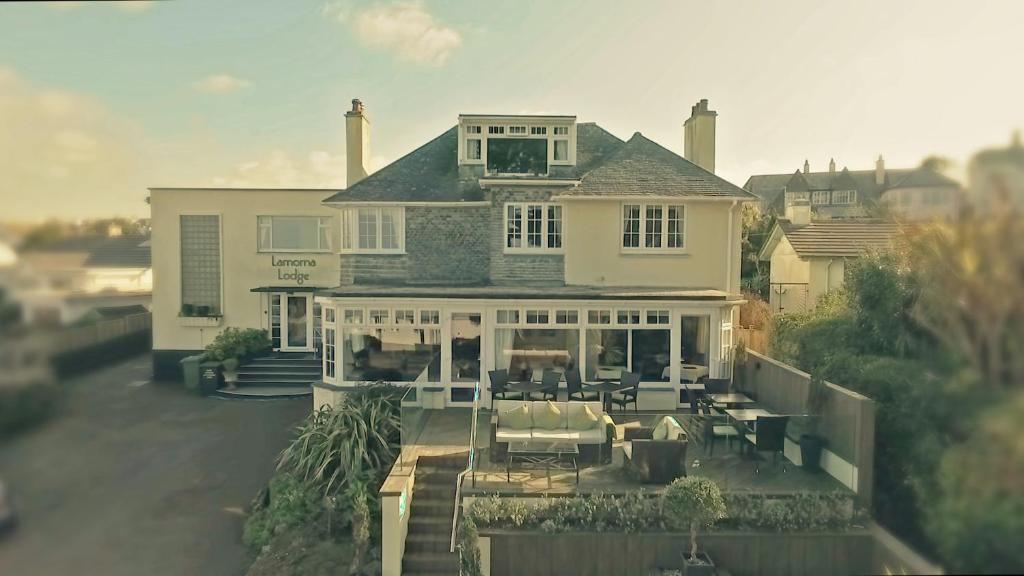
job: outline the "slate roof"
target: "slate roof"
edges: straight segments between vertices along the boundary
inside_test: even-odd
[[[782,218],[777,225],[801,258],[818,257],[857,257],[870,250],[883,250],[889,248],[899,228],[895,223],[874,219],[838,219],[815,221],[803,226],[797,226]]]
[[[622,195],[697,196],[753,198],[746,191],[702,169],[637,133],[628,142],[624,142],[594,123],[578,123],[577,128],[577,165],[556,177],[563,179],[581,179],[581,185],[559,194],[565,196]],[[457,126],[346,189],[326,199],[324,203],[363,202],[450,202],[483,200],[483,193],[477,179],[459,179]]]
[[[753,198],[751,194],[674,153],[637,132],[614,153],[583,176],[579,186],[565,191],[559,196],[568,197],[593,196],[641,196]]]
[[[844,170],[833,172],[812,172],[805,174],[798,170],[792,174],[768,174],[751,176],[743,188],[762,199],[766,204],[771,205],[780,202],[783,190],[796,191],[852,190],[858,190],[858,204],[876,200],[887,190],[892,188],[958,186],[957,182],[927,168],[920,167],[910,169],[886,169],[883,184],[878,184],[875,179],[876,175],[875,170]]]
[[[125,235],[106,238],[91,247],[89,256],[85,262],[85,267],[96,268],[151,268],[151,260],[150,237],[146,235],[130,235]]]
[[[565,300],[660,300],[664,301],[687,300],[733,300],[741,298],[720,290],[699,288],[689,289],[588,286],[577,285],[549,286],[542,287],[512,285],[444,286],[376,285],[354,284],[318,291],[318,295],[353,298],[440,298],[484,299]]]

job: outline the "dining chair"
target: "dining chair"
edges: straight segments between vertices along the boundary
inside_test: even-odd
[[[746,434],[744,439],[751,444],[754,451],[755,461],[755,475],[759,473],[758,454],[762,452],[771,452],[773,456],[773,463],[777,463],[779,454],[784,453],[786,428],[788,423],[789,416],[757,416],[755,430]],[[783,455],[783,473],[787,470]]]
[[[507,395],[513,392],[507,389],[508,377],[508,371],[504,369],[493,370],[488,372],[488,376],[490,381],[490,386],[491,408],[493,412],[493,402],[496,396],[502,399],[507,399]]]
[[[577,367],[565,373],[568,396],[568,400],[589,401],[599,401],[599,393],[595,392],[584,392],[581,376]]]
[[[640,373],[627,372],[623,372],[621,376],[620,383],[624,388],[616,393],[619,397],[613,396],[610,401],[625,411],[627,405],[633,404],[635,414],[637,411],[637,402],[639,385],[641,378]]]
[[[562,373],[551,369],[544,369],[541,378],[541,383],[543,387],[540,391],[529,395],[529,400],[557,400],[558,385],[562,377]]]
[[[715,439],[726,438],[728,449],[732,449],[733,438],[741,438],[740,429],[728,422],[728,415],[718,412],[714,409],[713,404],[708,398],[701,396],[697,403],[698,414],[704,425],[704,437],[705,448],[709,458],[713,457]]]

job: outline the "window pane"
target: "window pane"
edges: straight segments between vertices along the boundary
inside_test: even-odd
[[[639,310],[619,310],[617,313],[617,324],[640,324],[640,314]]]
[[[435,310],[422,310],[421,315],[420,324],[430,324],[434,325],[439,324],[439,311]]]
[[[669,366],[670,354],[670,331],[665,329],[633,329],[632,334],[632,362],[631,366],[633,372],[640,373],[643,381],[660,381],[668,377],[664,370]]]
[[[344,312],[343,319],[344,323],[351,324],[363,324],[363,311],[360,309],[345,309]]]
[[[271,218],[273,228],[272,235],[273,250],[319,250],[319,235],[318,218],[312,217],[299,217],[275,216]]]
[[[458,382],[477,382],[480,378],[481,336],[481,315],[470,313],[453,313],[451,323],[452,336],[451,341],[451,366],[452,380]]]
[[[574,310],[557,310],[555,315],[557,324],[574,324],[578,323],[578,311]]]
[[[682,375],[683,379],[693,381],[706,374],[701,368],[706,369],[709,365],[710,331],[710,319],[706,316],[682,316],[681,321],[681,345],[680,356],[684,365]]]
[[[398,237],[398,232],[396,224],[395,209],[382,209],[381,214],[381,248],[390,250],[399,248]]]
[[[518,205],[510,205],[507,206],[507,235],[506,246],[509,248],[519,248],[522,244],[522,208]]]
[[[370,208],[358,209],[358,222],[359,244],[360,249],[377,249],[377,210]]]
[[[568,140],[554,140],[554,161],[568,161]]]
[[[467,152],[467,159],[473,160],[477,160],[481,159],[481,140],[473,138],[475,139],[468,139],[466,148]]]
[[[591,324],[611,324],[611,312],[608,310],[592,310],[588,312],[588,322]]]
[[[559,205],[550,205],[548,208],[548,248],[560,248],[562,245],[562,207]]]
[[[498,174],[547,175],[547,139],[526,139],[488,138],[488,147],[487,172]]]
[[[357,328],[344,328],[343,347],[343,376],[345,381],[440,382],[441,337],[439,328],[425,329],[408,327],[390,328]]]
[[[260,216],[258,219],[258,249],[261,251],[266,251],[271,250],[272,246],[271,239],[271,219],[267,216]]]
[[[502,324],[515,324],[519,323],[519,310],[497,310],[497,323]]]
[[[324,250],[330,250],[331,246],[330,234],[331,228],[331,222],[330,218],[319,218],[318,221],[319,238],[318,239],[319,243],[318,248]]]
[[[547,324],[549,321],[549,311],[545,310],[526,310],[526,324]]]
[[[543,207],[539,205],[527,205],[527,247],[534,248],[538,248],[543,247],[542,240],[542,223]]]
[[[395,320],[395,324],[415,324],[415,310],[403,310],[399,309],[394,312]]]
[[[645,235],[645,247],[652,248],[657,248],[662,246],[662,206],[658,205],[647,205],[646,210]]]
[[[623,247],[640,247],[640,205],[624,205],[623,210]]]
[[[553,369],[564,372],[576,367],[579,349],[579,329],[526,329],[500,328],[495,331],[495,360],[497,369],[508,369],[510,381],[540,380],[544,369]]]
[[[683,247],[683,234],[684,208],[681,206],[668,206],[668,247],[673,248],[679,248]]]
[[[623,371],[628,371],[627,355],[628,351],[628,330],[619,330],[597,329],[587,331],[587,368],[584,380],[591,381],[601,379],[618,379]]]

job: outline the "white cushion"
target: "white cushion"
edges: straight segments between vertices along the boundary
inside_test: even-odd
[[[534,428],[557,429],[565,429],[567,425],[566,420],[566,410],[565,403],[546,401],[534,401],[529,403]],[[553,407],[558,413],[557,421],[548,422],[547,425],[541,424],[546,422],[551,416],[550,412]]]
[[[599,444],[605,442],[605,433],[604,426],[597,426],[597,427],[584,431],[568,430],[568,439],[574,441],[580,444]]]
[[[530,440],[533,438],[531,430],[518,430],[498,428],[495,435],[496,440],[502,442]]]
[[[533,428],[533,439],[538,440],[560,440],[571,441],[573,438],[570,431],[563,429],[549,430],[538,428]]]

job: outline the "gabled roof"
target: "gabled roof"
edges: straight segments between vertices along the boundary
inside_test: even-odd
[[[784,190],[795,191],[857,190],[859,204],[879,199],[883,192],[891,188],[904,187],[938,187],[959,186],[956,182],[928,168],[919,167],[911,169],[886,169],[882,184],[877,182],[875,170],[858,170],[852,171],[845,168],[837,172],[816,172],[804,173],[799,170],[792,174],[771,174],[751,176],[743,187],[770,205],[779,201]]]
[[[783,236],[787,239],[800,258],[828,257],[857,257],[868,251],[889,249],[900,227],[892,222],[875,219],[836,219],[813,221],[809,224],[798,226],[785,219],[779,219],[759,255],[761,260],[768,260]]]
[[[957,187],[960,185],[955,181],[933,170],[923,167],[911,171],[907,174],[899,181],[893,184],[890,188],[914,188],[921,187],[925,188],[946,187]]]
[[[585,175],[577,188],[567,190],[559,196],[565,197],[598,196],[710,197],[754,199],[750,193],[681,157],[637,132],[622,146],[604,162]]]
[[[91,268],[151,268],[151,250],[148,235],[124,235],[107,238],[93,247],[84,265]]]
[[[637,133],[626,143],[594,123],[578,123],[577,128],[576,166],[558,176],[563,179],[581,179],[580,186],[563,191],[562,196],[693,196],[753,199],[746,191],[699,167]],[[367,202],[454,202],[483,200],[482,192],[476,179],[459,179],[457,127],[453,127],[434,139],[348,188],[326,199],[324,203]]]

